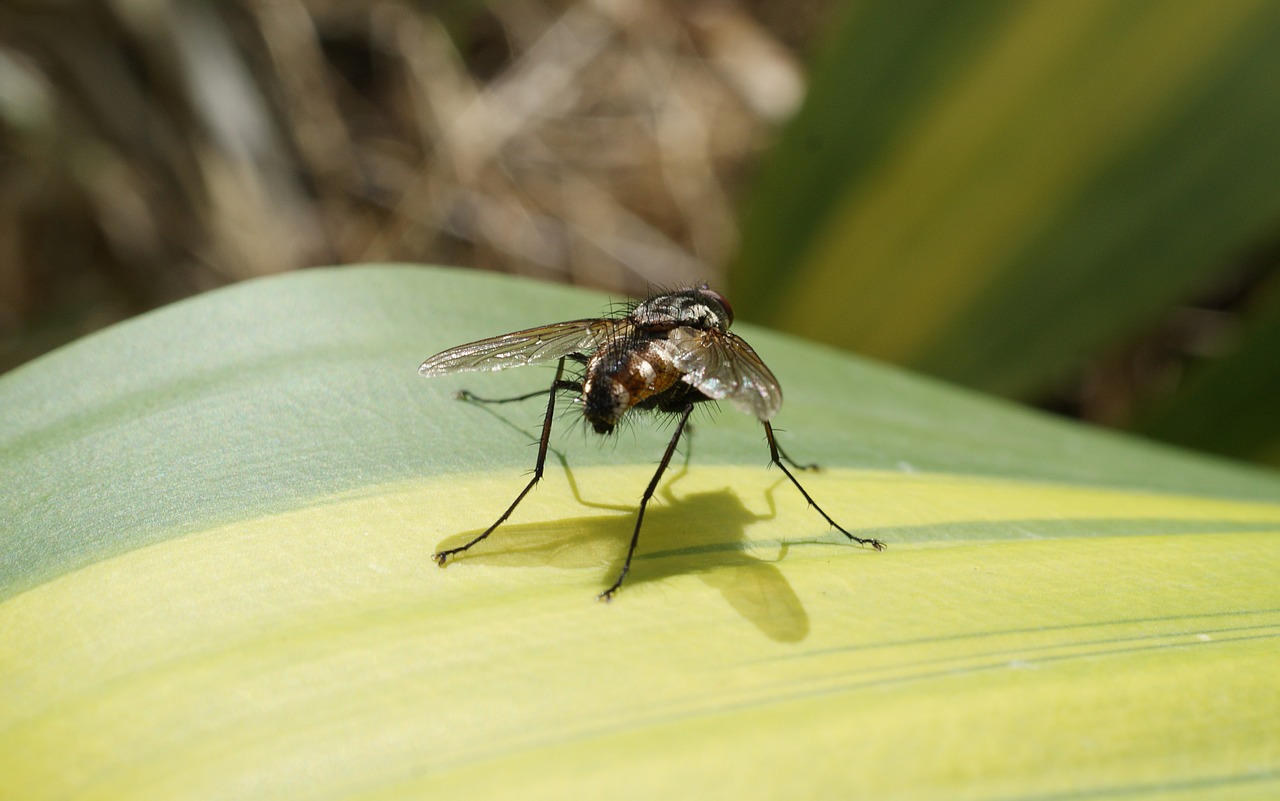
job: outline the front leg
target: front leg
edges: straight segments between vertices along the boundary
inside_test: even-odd
[[[459,547],[443,550],[435,554],[433,558],[442,568],[449,558],[459,553],[464,552],[485,539],[512,514],[515,509],[542,477],[549,445],[551,429],[554,418],[556,391],[566,384],[572,384],[561,379],[566,359],[560,358],[551,388],[526,396],[503,400],[478,402],[507,402],[548,393],[548,402],[542,430],[537,458],[532,478],[506,510],[489,528],[469,542]]]

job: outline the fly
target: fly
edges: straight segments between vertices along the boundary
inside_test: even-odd
[[[573,392],[594,432],[607,436],[633,408],[678,415],[677,424],[656,471],[643,494],[624,564],[615,582],[598,597],[607,601],[618,591],[628,573],[637,546],[646,507],[669,463],[696,403],[722,399],[762,422],[773,464],[777,465],[823,518],[853,542],[883,550],[880,540],[859,538],[836,523],[810,496],[786,465],[805,471],[817,466],[796,464],[779,446],[770,422],[783,404],[780,383],[748,343],[730,331],[734,310],[724,297],[705,285],[658,294],[635,305],[624,315],[574,320],[523,330],[454,347],[429,358],[418,370],[426,378],[463,372],[490,371],[557,361],[556,374],[549,388],[510,398],[484,399],[462,390],[458,398],[481,403],[502,403],[549,395],[533,477],[501,516],[480,535],[461,546],[440,551],[432,557],[442,568],[448,559],[480,543],[502,524],[543,476],[558,392]],[[566,361],[582,366],[581,379],[565,378]]]

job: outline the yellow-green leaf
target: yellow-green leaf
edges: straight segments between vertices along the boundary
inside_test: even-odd
[[[0,798],[764,797],[978,798],[1273,797],[1280,789],[1280,687],[1274,677],[1280,630],[1280,482],[1276,476],[1067,425],[746,326],[742,332],[777,372],[789,396],[777,422],[791,454],[827,465],[801,478],[817,500],[853,530],[887,540],[883,554],[850,546],[819,519],[768,461],[757,424],[727,408],[699,420],[687,464],[674,468],[650,509],[633,574],[613,604],[593,600],[619,567],[636,503],[669,433],[642,421],[602,448],[567,417],[544,483],[488,542],[442,571],[430,555],[489,524],[522,485],[541,404],[483,409],[449,399],[463,385],[501,395],[550,380],[541,368],[424,382],[414,370],[425,355],[473,337],[594,313],[605,304],[589,293],[488,276],[411,267],[306,272],[214,292],[108,330],[0,378],[0,566]]]

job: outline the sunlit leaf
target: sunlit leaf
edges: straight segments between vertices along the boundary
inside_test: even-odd
[[[524,482],[541,405],[482,408],[450,400],[461,385],[499,394],[535,388],[551,376],[540,368],[423,381],[415,368],[426,355],[471,338],[596,312],[601,296],[497,277],[415,267],[297,273],[205,295],[110,329],[0,378],[0,798],[464,798],[685,797],[1055,798],[1136,796],[1269,797],[1280,791],[1280,701],[1274,676],[1280,620],[1280,480],[1270,475],[1068,425],[744,325],[742,330],[788,391],[778,423],[791,454],[825,464],[803,481],[834,518],[890,543],[883,554],[849,546],[772,470],[756,423],[728,408],[700,417],[686,459],[658,489],[630,580],[613,604],[593,600],[618,569],[637,501],[669,433],[642,420],[603,447],[568,414],[544,483],[487,543],[440,571],[430,555],[489,524]]]

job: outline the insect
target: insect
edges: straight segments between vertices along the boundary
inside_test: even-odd
[[[607,436],[633,408],[677,415],[675,429],[658,466],[639,503],[634,529],[621,571],[611,586],[598,596],[607,602],[619,590],[629,571],[638,542],[646,507],[670,462],[696,404],[721,399],[759,420],[764,428],[772,463],[778,466],[817,512],[851,541],[882,551],[880,540],[859,538],[836,523],[812,498],[786,465],[802,470],[817,468],[796,464],[778,444],[770,422],[782,405],[782,392],[777,379],[752,348],[729,329],[733,320],[733,306],[720,294],[703,284],[694,287],[656,294],[630,307],[624,314],[556,323],[493,337],[450,348],[427,359],[418,370],[424,378],[474,371],[490,371],[558,361],[554,378],[549,388],[510,398],[485,399],[462,390],[458,398],[479,403],[503,403],[524,400],[546,394],[548,399],[534,472],[527,485],[491,526],[466,544],[438,552],[433,557],[439,566],[483,541],[508,518],[543,475],[558,392],[571,392],[595,432]],[[577,377],[566,378],[566,362],[578,366]]]

